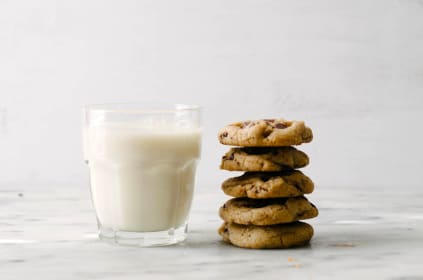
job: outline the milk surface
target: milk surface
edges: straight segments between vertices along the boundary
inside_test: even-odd
[[[99,223],[103,226],[114,230],[140,232],[161,231],[182,226],[186,221],[190,209],[193,193],[196,165],[200,156],[201,136],[200,129],[194,128],[181,128],[162,125],[134,124],[103,124],[84,127],[84,156],[89,165],[92,196]]]

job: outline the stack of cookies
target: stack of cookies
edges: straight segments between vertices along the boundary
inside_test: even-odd
[[[313,182],[298,169],[307,166],[310,160],[305,153],[292,146],[312,141],[312,131],[301,121],[289,121],[282,119],[268,119],[263,120],[239,122],[229,125],[220,130],[218,135],[220,143],[234,146],[222,158],[221,169],[232,171],[244,171],[244,175],[227,179],[222,184],[222,189],[225,194],[234,197],[226,202],[220,209],[219,213],[224,222],[218,231],[225,241],[237,246],[247,248],[287,248],[307,244],[313,236],[313,226],[299,220],[309,219],[318,216],[318,209],[303,196],[312,192],[314,188]]]

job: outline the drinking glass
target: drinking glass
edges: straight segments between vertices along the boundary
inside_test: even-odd
[[[200,158],[201,142],[201,110],[198,106],[186,105],[105,104],[85,106],[83,110],[83,135],[84,159],[89,167],[91,194],[97,218],[100,239],[122,245],[145,246],[154,246],[175,244],[186,239],[189,214],[194,190],[196,167]]]

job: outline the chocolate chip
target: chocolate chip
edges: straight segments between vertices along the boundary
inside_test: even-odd
[[[221,138],[226,137],[228,136],[228,132],[223,132],[220,136]]]
[[[226,155],[222,157],[222,160],[234,160],[234,154],[232,154],[228,156]]]
[[[295,215],[299,218],[301,218],[309,211],[306,210],[304,210],[300,212]]]
[[[264,130],[262,134],[263,134],[263,138],[264,136],[265,138],[269,136],[273,131],[271,128],[266,128],[268,129]]]
[[[265,123],[270,126],[274,126],[273,125],[275,121],[274,119],[264,119]]]
[[[245,122],[243,122],[241,128],[244,128],[248,126],[251,122],[247,121]]]
[[[301,184],[296,183],[292,183],[292,186],[297,189],[301,194],[303,191],[301,187]]]
[[[275,126],[275,128],[280,129],[284,129],[288,127],[288,126],[282,123],[277,123]]]

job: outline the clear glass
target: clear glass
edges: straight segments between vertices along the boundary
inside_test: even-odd
[[[88,165],[90,173],[90,182],[93,204],[96,211],[100,239],[121,245],[144,246],[155,246],[175,244],[187,238],[187,222],[193,196],[196,168],[200,158],[201,142],[201,111],[199,107],[187,105],[170,105],[106,104],[104,105],[91,105],[84,108],[83,140],[84,144],[84,159]]]

